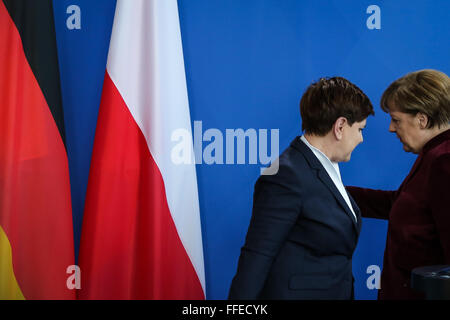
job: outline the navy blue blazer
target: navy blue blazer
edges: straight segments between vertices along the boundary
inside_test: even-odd
[[[253,211],[244,246],[241,250],[237,271],[230,288],[229,299],[353,299],[352,256],[356,246],[361,227],[361,216],[360,211],[353,199],[349,196],[357,217],[357,221],[323,166],[310,149],[297,136],[280,156],[278,173],[274,175],[261,175],[255,185],[253,200]]]

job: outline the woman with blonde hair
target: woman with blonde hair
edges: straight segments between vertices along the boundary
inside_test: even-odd
[[[408,74],[392,83],[383,94],[380,107],[391,116],[389,131],[396,134],[406,151],[419,154],[410,172],[397,191],[386,191],[347,187],[348,191],[356,201],[362,212],[363,217],[385,219],[389,221],[379,295],[378,299],[423,299],[424,295],[410,288],[411,269],[422,266],[450,264],[450,78],[442,72],[434,70],[421,70]]]

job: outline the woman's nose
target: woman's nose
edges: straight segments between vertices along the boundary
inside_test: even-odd
[[[396,132],[395,126],[392,120],[391,121],[389,127],[389,131],[392,132]]]

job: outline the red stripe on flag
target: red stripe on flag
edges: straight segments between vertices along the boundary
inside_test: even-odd
[[[82,273],[82,287],[79,297],[83,299],[204,299],[203,291],[196,273],[179,237],[168,207],[162,175],[150,153],[145,138],[136,123],[117,89],[107,73],[105,77],[102,100],[100,108],[88,186],[81,241],[80,256],[80,265]]]
[[[69,175],[66,152],[60,134],[41,90],[25,57],[20,36],[3,3],[0,2],[0,177],[0,223],[8,237],[12,250],[14,272],[18,283],[26,299],[75,299],[75,292],[68,289],[66,285],[67,276],[66,268],[74,263],[73,235],[71,209]]]

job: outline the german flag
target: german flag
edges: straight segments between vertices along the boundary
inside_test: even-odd
[[[75,292],[67,287],[67,267],[74,264],[73,233],[68,162],[65,144],[65,134],[56,44],[53,10],[51,0],[0,0],[0,299],[75,299]]]

